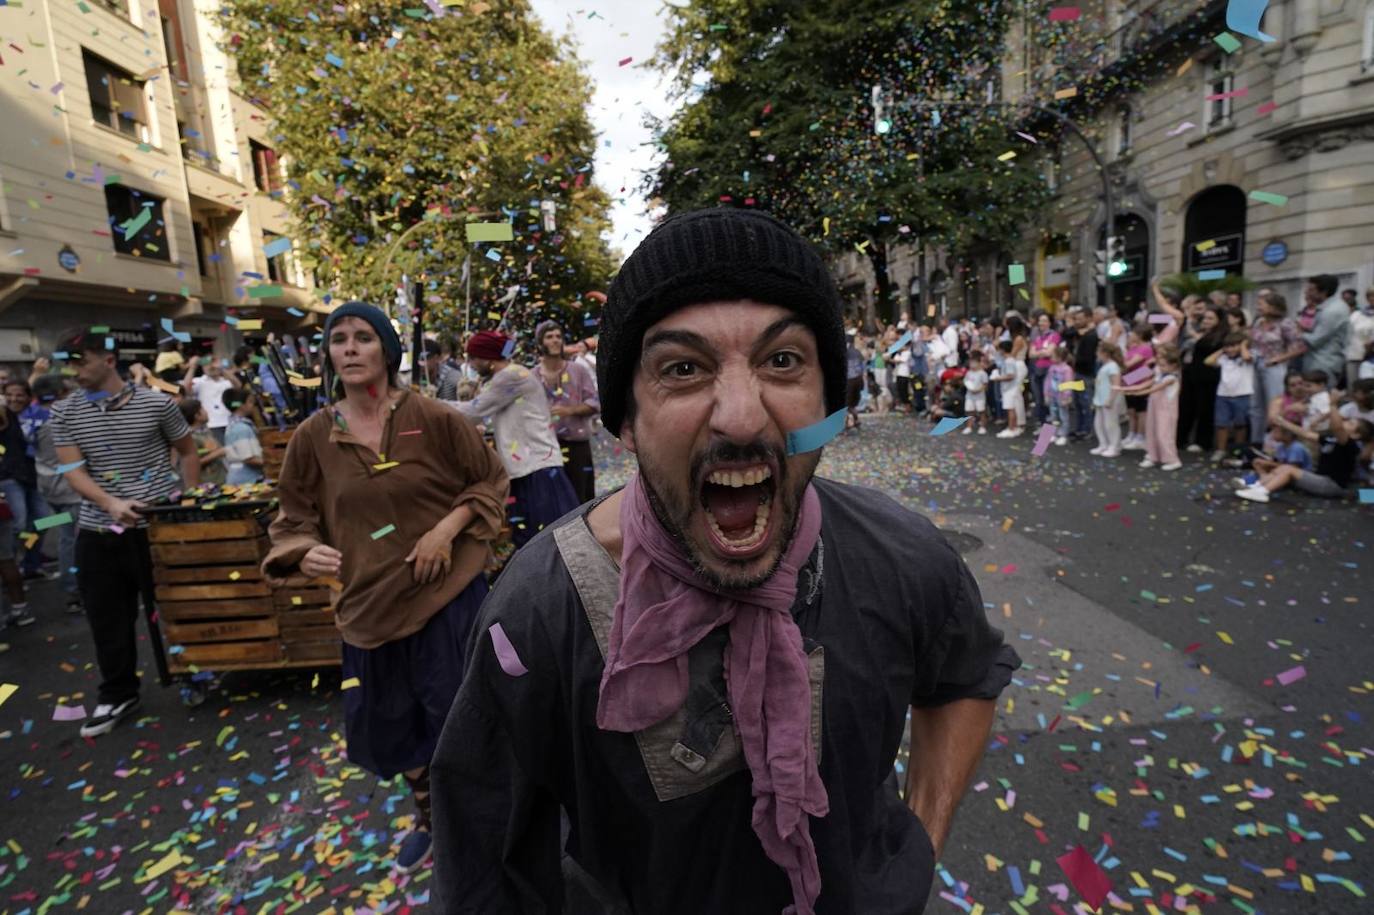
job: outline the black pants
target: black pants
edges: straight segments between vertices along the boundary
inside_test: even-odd
[[[593,500],[596,495],[594,465],[590,441],[570,441],[559,439],[559,444],[564,453],[564,469],[572,485],[579,504],[584,504]]]
[[[79,530],[75,550],[78,584],[95,645],[97,662],[101,675],[97,701],[102,704],[117,704],[137,696],[140,684],[137,669],[136,626],[142,594],[152,607],[151,559],[146,530],[133,528],[121,534]]]
[[[1180,412],[1177,433],[1177,444],[1182,449],[1194,443],[1207,450],[1214,448],[1214,416],[1216,391],[1219,384],[1219,371],[1196,370],[1190,373],[1186,368],[1183,374],[1180,396]]]

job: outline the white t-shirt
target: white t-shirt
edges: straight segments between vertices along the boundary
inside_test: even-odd
[[[1221,372],[1221,379],[1217,391],[1217,397],[1233,397],[1252,396],[1254,392],[1254,360],[1244,360],[1223,354],[1218,361]]]
[[[958,350],[959,344],[959,333],[956,325],[952,324],[945,329],[941,335],[942,340],[947,349],[945,356],[946,367],[951,368],[957,367],[959,358]]]
[[[895,367],[895,377],[900,378],[911,378],[910,354],[910,350],[904,347],[891,357]]]
[[[222,396],[225,391],[232,388],[233,384],[223,375],[217,380],[203,374],[192,381],[192,391],[194,396],[201,404],[208,416],[207,428],[222,429],[228,426],[231,414],[229,410],[223,403]]]
[[[1358,309],[1350,316],[1347,339],[1346,360],[1358,362],[1364,359],[1366,346],[1374,339],[1374,315]]]
[[[966,392],[971,395],[983,396],[986,390],[989,379],[989,374],[985,370],[967,371],[964,378],[964,384]]]
[[[1303,421],[1303,428],[1312,431],[1324,431],[1329,428],[1329,416],[1331,408],[1330,392],[1326,391],[1321,391],[1309,398],[1307,412]]]
[[[1347,421],[1358,419],[1364,420],[1374,425],[1374,409],[1366,410],[1361,410],[1357,404],[1351,401],[1342,405],[1339,409],[1339,413],[1343,419]]]
[[[1028,374],[1027,366],[1023,360],[1008,358],[1001,374],[1005,375],[1009,374],[1013,376],[1012,380],[1000,382],[1000,393],[1004,408],[1011,409],[1013,405],[1022,401],[1022,389]]]

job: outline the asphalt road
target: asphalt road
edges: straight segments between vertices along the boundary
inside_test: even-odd
[[[1284,495],[1265,507],[1234,500],[1221,475],[1193,460],[1176,475],[1094,458],[1075,445],[1033,459],[1031,439],[928,435],[929,426],[897,417],[874,418],[827,449],[822,474],[882,489],[935,519],[965,551],[991,615],[1026,662],[999,705],[999,727],[950,839],[928,912],[1066,913],[1080,900],[1054,859],[1080,844],[1114,885],[1107,910],[1141,912],[1368,913],[1374,816],[1371,772],[1374,659],[1368,630],[1373,578],[1366,545],[1374,533],[1369,509]],[[176,691],[147,680],[142,718],[95,742],[78,738],[75,723],[52,720],[57,704],[93,706],[95,678],[85,621],[64,616],[53,584],[32,587],[39,624],[1,634],[0,681],[20,687],[0,708],[0,912],[320,912],[424,910],[431,874],[397,877],[391,869],[397,835],[410,823],[405,788],[381,783],[344,760],[337,672],[227,675],[200,709],[184,709]],[[623,479],[627,456],[600,448],[602,485]]]

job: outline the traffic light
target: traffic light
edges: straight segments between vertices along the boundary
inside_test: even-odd
[[[545,233],[552,233],[556,231],[556,205],[554,200],[541,200],[539,207],[542,219],[542,227]]]
[[[1124,236],[1113,236],[1108,238],[1107,265],[1107,274],[1113,278],[1123,277],[1128,271],[1129,267],[1126,259],[1125,240]]]
[[[892,128],[892,122],[887,112],[887,104],[881,84],[874,84],[871,91],[871,99],[874,115],[874,133],[881,136],[889,133]]]
[[[1105,286],[1108,278],[1108,251],[1105,249],[1099,249],[1095,252],[1096,272],[1097,284],[1100,286]]]

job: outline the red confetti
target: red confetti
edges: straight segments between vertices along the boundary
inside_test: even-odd
[[[1049,21],[1054,22],[1075,21],[1079,19],[1081,15],[1081,9],[1078,7],[1057,7],[1050,10]]]
[[[1093,910],[1099,910],[1112,888],[1111,882],[1105,873],[1081,845],[1076,845],[1074,850],[1056,859],[1056,861],[1086,904]]]
[[[633,57],[627,57],[618,61],[618,66],[623,67],[627,65],[633,61]]]

